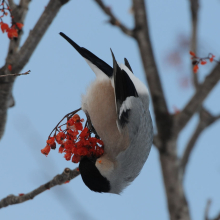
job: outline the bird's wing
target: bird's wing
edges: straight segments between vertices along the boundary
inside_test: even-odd
[[[109,77],[112,77],[113,73],[113,70],[111,66],[110,66],[105,62],[99,58],[91,52],[85,48],[81,47],[77,44],[71,39],[63,33],[61,32],[60,31],[60,35],[70,43],[81,55],[86,61],[97,76],[101,73],[102,75],[103,73],[105,74]]]
[[[114,83],[115,97],[116,107],[117,117],[117,121],[119,128],[119,130],[125,126],[129,121],[129,112],[131,109],[131,98],[138,97],[138,94],[134,85],[132,81],[128,75],[124,70],[119,67],[115,59],[113,52],[111,51],[113,59],[113,73]]]
[[[132,69],[127,59],[125,58],[124,57],[125,66],[127,66],[129,70],[133,73]]]

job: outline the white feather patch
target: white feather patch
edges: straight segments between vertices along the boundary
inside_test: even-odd
[[[135,98],[133,97],[127,97],[126,99],[122,104],[119,111],[119,120],[121,117],[122,113],[127,111],[128,110],[132,108],[132,103],[131,102],[132,98]]]
[[[88,60],[84,58],[85,60],[93,71],[98,79],[104,79],[102,78],[106,79],[109,79],[107,75],[95,65],[91,62]]]
[[[141,94],[149,96],[148,90],[146,86],[136,77],[135,76],[124,64],[119,64],[119,67],[125,71],[127,73],[134,84],[136,89],[139,95],[140,94]]]

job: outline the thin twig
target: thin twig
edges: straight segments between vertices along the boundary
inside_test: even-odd
[[[220,80],[220,63],[218,63],[209,75],[207,75],[203,83],[198,86],[197,90],[188,103],[184,108],[177,116],[175,120],[175,131],[173,131],[177,134],[182,130],[194,114],[198,111],[202,104],[205,99]]]
[[[105,5],[102,0],[94,0],[100,7],[102,9],[104,13],[110,17],[109,23],[115,26],[117,26],[127,35],[133,37],[134,35],[134,31],[128,28],[117,18],[116,17],[112,12],[111,8]]]
[[[218,214],[217,215],[217,216],[213,218],[209,218],[209,211],[212,201],[209,199],[207,202],[206,208],[205,209],[204,220],[220,220],[220,213]]]
[[[28,75],[31,71],[30,70],[28,71],[24,73],[8,74],[6,75],[0,75],[0,77],[14,76]]]
[[[208,214],[209,216],[209,211],[211,203],[211,202],[210,198],[207,202],[205,210],[204,220],[209,220]]]
[[[73,111],[67,114],[62,118],[51,132],[48,137],[48,139],[49,139],[51,135],[53,132],[53,131],[57,130],[59,129],[57,129],[60,123],[66,118],[70,115],[71,115],[71,116],[75,114],[82,109],[80,108],[78,109]]]
[[[188,143],[186,147],[183,155],[181,161],[180,165],[180,169],[181,179],[183,179],[185,173],[186,167],[188,163],[190,157],[193,149],[194,149],[196,141],[197,141],[200,135],[203,131],[205,128],[202,121],[199,121],[198,125],[197,126]]]
[[[198,124],[187,145],[183,154],[180,164],[180,173],[183,180],[186,168],[187,165],[193,149],[194,149],[195,145],[196,142],[203,131],[219,119],[220,119],[220,115],[216,116],[211,115],[206,109],[202,108],[202,109],[200,112],[200,119]]]
[[[199,1],[200,0],[188,0],[190,1],[191,11],[192,30],[191,37],[191,48],[190,50],[197,54],[197,37],[198,17]],[[192,75],[195,88],[197,88],[198,84],[198,75],[193,73],[193,67],[192,69]]]
[[[28,193],[16,196],[14,195],[10,195],[5,198],[4,197],[1,201],[0,199],[0,208],[6,207],[10,205],[21,203],[32,199],[36,196],[45,191],[57,185],[61,185],[72,179],[76,177],[80,174],[78,168],[71,170],[69,168],[65,168],[62,174],[57,175],[50,181],[45,184],[44,184],[32,191]]]

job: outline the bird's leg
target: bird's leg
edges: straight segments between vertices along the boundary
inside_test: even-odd
[[[90,129],[90,132],[94,133],[96,138],[100,139],[100,138],[92,124],[90,117],[88,113],[86,113],[87,120],[89,131]]]

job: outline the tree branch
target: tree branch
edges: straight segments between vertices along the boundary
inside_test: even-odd
[[[180,174],[182,179],[183,179],[185,172],[186,167],[188,163],[190,155],[191,155],[193,149],[194,149],[196,141],[197,141],[200,135],[203,131],[206,128],[203,126],[203,122],[200,120],[195,130],[188,143],[186,147],[180,163]]]
[[[208,96],[212,89],[213,89],[220,79],[220,64],[218,63],[210,74],[207,76],[206,77],[203,83],[198,86],[197,90],[191,99],[182,111],[176,116],[175,123],[175,133],[178,134],[185,126],[194,114],[194,113],[198,111],[206,97]]]
[[[160,149],[161,145],[161,141],[157,135],[154,135],[153,141],[153,145],[159,150],[162,150]]]
[[[170,218],[170,220],[191,220],[190,216],[189,207],[185,194],[182,182],[180,178],[179,171],[178,158],[176,152],[176,147],[177,141],[175,137],[167,142],[167,146],[163,148],[165,150],[161,150],[159,151],[160,159],[160,163],[163,176],[164,185],[166,192],[167,204],[169,212]]]
[[[197,37],[198,17],[199,1],[200,0],[188,0],[190,1],[191,11],[192,28],[191,43],[191,48],[190,50],[194,52],[196,55],[197,51]],[[193,67],[192,69],[192,74],[194,85],[197,89],[198,83],[198,75],[193,72]]]
[[[133,6],[135,21],[135,39],[137,40],[145,72],[145,74],[149,87],[153,103],[154,111],[156,120],[158,135],[161,140],[165,141],[169,139],[171,135],[172,122],[172,118],[169,113],[167,107],[158,71],[156,65],[151,44],[148,25],[147,16],[145,8],[146,8],[144,0],[133,0]]]
[[[20,195],[21,196],[10,195],[0,201],[0,208],[6,207],[10,205],[21,203],[32,199],[36,196],[45,191],[57,185],[61,185],[72,179],[76,177],[80,174],[78,170],[78,168],[71,170],[69,168],[65,168],[62,174],[60,174],[56,176],[50,181],[48,183],[44,184],[32,191],[26,194]]]
[[[18,76],[25,75],[29,74],[31,71],[29,71],[31,70],[27,71],[24,73],[10,74],[4,75],[0,75],[0,77],[14,76]]]
[[[209,215],[209,211],[211,204],[211,200],[208,200],[207,203],[205,211],[204,220],[220,220],[220,212],[216,217],[212,218],[212,219],[208,217]]]
[[[209,220],[208,214],[209,216],[209,211],[211,203],[211,200],[208,200],[206,205],[204,218],[205,220]]]
[[[31,0],[20,0],[19,6],[11,3],[10,6],[10,8],[12,4],[12,16],[15,18],[13,18],[16,23],[24,23],[24,20],[26,16],[28,9],[29,4]],[[18,30],[18,37],[16,38],[12,38],[10,41],[10,43],[6,60],[6,65],[11,64],[12,64],[13,60],[13,59],[15,55],[18,51],[22,34],[23,34],[23,32],[22,30]]]
[[[12,11],[16,5],[15,6],[14,0],[8,0],[9,6]]]
[[[102,0],[94,0],[100,7],[104,13],[110,17],[109,23],[113,25],[118,26],[121,30],[122,32],[129,36],[133,37],[134,33],[133,34],[133,30],[131,30],[128,28],[120,21],[119,20],[112,12],[110,7],[108,7],[104,4]]]
[[[197,141],[201,133],[209,126],[215,122],[219,119],[220,119],[220,115],[215,117],[211,115],[208,111],[203,108],[200,112],[200,119],[198,124],[186,147],[181,160],[180,165],[180,169],[181,177],[184,178],[185,170],[189,160],[191,154],[193,149],[194,149],[196,141]]]
[[[0,75],[3,75],[19,73],[27,63],[38,44],[58,12],[63,5],[70,0],[50,0],[50,1],[36,24],[34,28],[30,33],[20,51],[18,51],[19,41],[19,37],[17,41],[15,40],[11,41],[7,58],[6,59],[6,63],[0,70]],[[9,77],[1,77],[0,82],[0,140],[4,132],[7,115],[7,111],[10,106],[10,103],[13,103],[12,91],[13,84],[16,77],[7,76]],[[18,22],[22,22],[28,9],[27,7],[30,0],[21,0],[19,6],[14,8],[15,12],[11,12],[16,14],[17,9]],[[9,71],[7,67],[9,63],[12,67],[12,71]]]
[[[94,0],[100,7],[103,11],[105,13],[110,17],[110,22],[111,24],[119,27],[125,34],[133,37],[138,41],[139,47],[146,75],[147,80],[149,85],[154,106],[154,110],[158,129],[159,137],[163,139],[167,139],[170,137],[170,133],[171,129],[164,129],[167,128],[171,128],[172,121],[168,111],[165,99],[160,80],[159,76],[155,62],[150,40],[147,22],[147,19],[144,0],[133,0],[133,6],[135,17],[135,26],[134,30],[130,30],[118,20],[115,16],[111,11],[110,8],[105,5],[102,0]]]
[[[147,80],[150,90],[152,98],[158,134],[157,133],[157,138],[154,139],[154,144],[159,148],[161,169],[163,174],[164,185],[166,190],[167,200],[170,218],[171,220],[182,219],[186,220],[190,220],[190,215],[187,200],[185,196],[183,186],[180,180],[178,173],[179,173],[178,160],[176,153],[176,137],[173,131],[173,116],[170,115],[167,108],[167,105],[162,87],[158,71],[156,65],[153,53],[149,34],[149,30],[147,20],[146,8],[144,0],[133,0],[133,6],[135,18],[135,39],[137,40]]]
[[[167,139],[170,137],[170,133],[171,129],[164,129],[167,128],[171,128],[172,121],[168,111],[165,99],[157,69],[154,58],[148,31],[147,19],[144,0],[133,0],[133,6],[135,17],[135,26],[134,30],[130,30],[118,20],[115,16],[111,11],[110,8],[105,5],[102,0],[94,0],[100,7],[103,11],[105,13],[110,17],[110,22],[111,24],[119,27],[126,35],[134,37],[138,43],[146,75],[147,80],[149,85],[154,106],[154,110],[158,129],[159,137],[163,139]]]
[[[28,37],[23,45],[17,55],[16,55],[14,60],[16,60],[15,69],[19,72],[20,72],[22,68],[26,65],[35,49],[43,36],[53,20],[62,6],[64,4],[69,1],[67,0],[50,0],[44,11],[34,27],[30,32]]]

